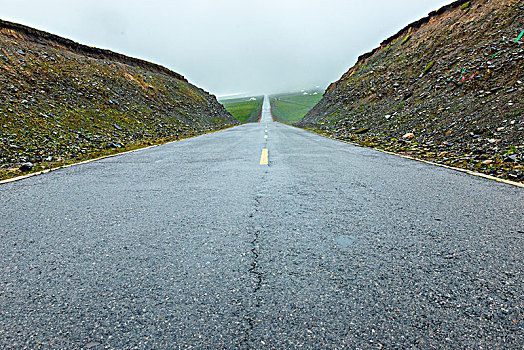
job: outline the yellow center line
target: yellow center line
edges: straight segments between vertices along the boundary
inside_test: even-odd
[[[264,138],[267,139],[268,137],[268,135],[264,135]]]
[[[267,133],[268,131],[266,128],[265,132]]]
[[[268,165],[268,149],[266,148],[265,147],[262,151],[261,157],[260,160],[260,165]]]

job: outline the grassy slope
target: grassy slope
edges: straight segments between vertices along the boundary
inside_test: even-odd
[[[131,58],[108,52],[101,58],[90,56],[92,49],[76,44],[81,49],[68,47],[54,40],[67,41],[32,29],[5,28],[10,24],[0,21],[0,81],[2,88],[0,94],[0,179],[21,175],[20,164],[31,162],[35,171],[149,145],[191,136],[222,128],[236,122],[214,97],[190,84],[175,73],[146,62],[134,62]]]
[[[446,11],[440,10],[420,26],[408,27],[394,37],[382,43],[380,48],[362,56],[355,66],[329,87],[320,102],[305,116],[300,125],[316,127],[322,133],[332,137],[453,166],[478,171],[505,178],[524,182],[524,98],[524,80],[523,39],[517,42],[516,38],[522,30],[524,2],[515,0],[472,1],[468,7],[460,7],[458,3]]]
[[[255,101],[250,100],[250,97],[246,98],[236,99],[232,99],[224,100],[220,101],[229,112],[239,121],[243,123],[246,122],[254,122],[258,120],[260,116],[263,102],[263,96],[257,96]]]
[[[282,122],[289,123],[300,121],[309,110],[319,102],[322,97],[321,93],[317,91],[317,94],[309,93],[305,96],[303,93],[287,94],[272,96],[270,99],[273,117],[277,120]]]

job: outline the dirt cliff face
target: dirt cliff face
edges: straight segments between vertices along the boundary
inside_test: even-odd
[[[457,1],[412,24],[382,43],[380,47],[360,57],[356,65],[328,88],[321,101],[302,120],[301,125],[313,127],[328,136],[418,157],[524,182],[524,94],[524,38],[519,37],[524,29],[524,0],[479,0],[475,1]]]
[[[21,165],[26,164],[21,170],[35,170],[147,145],[192,136],[238,123],[213,96],[187,82],[184,77],[161,66],[108,51],[81,45],[72,41],[17,24],[0,21],[0,178],[19,175]]]

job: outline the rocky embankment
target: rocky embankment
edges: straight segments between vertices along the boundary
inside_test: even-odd
[[[192,136],[227,127],[238,123],[213,96],[187,82],[184,77],[158,65],[105,50],[85,46],[63,38],[14,23],[0,21],[0,179],[117,152]]]
[[[384,41],[380,47],[360,57],[356,65],[328,88],[321,101],[305,116],[300,125],[311,128],[331,137],[445,164],[481,172],[524,183],[524,39],[522,35],[524,28],[524,0],[478,0],[455,2],[406,27],[394,36]]]

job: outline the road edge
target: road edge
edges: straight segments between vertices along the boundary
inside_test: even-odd
[[[174,143],[207,135],[219,132],[225,130],[233,128],[240,125],[232,125],[232,126],[217,130],[212,131],[186,138],[178,140],[161,143],[149,146],[146,146],[131,150],[103,156],[74,163],[69,164],[55,167],[32,173],[11,178],[2,180],[0,180],[0,185],[2,185],[26,179],[32,177],[42,175],[50,172],[81,165],[101,160],[103,159],[115,157],[136,152],[169,144]]]
[[[281,123],[281,124],[303,130],[309,133],[323,137],[331,140],[352,145],[360,148],[369,149],[381,152],[387,154],[395,156],[436,166],[453,170],[464,173],[470,175],[483,178],[505,184],[512,185],[517,187],[524,188],[524,184],[517,182],[477,172],[470,170],[437,163],[421,159],[406,155],[396,153],[372,147],[366,147],[356,143],[349,141],[342,140],[334,138],[309,130],[291,125],[285,123]]]

